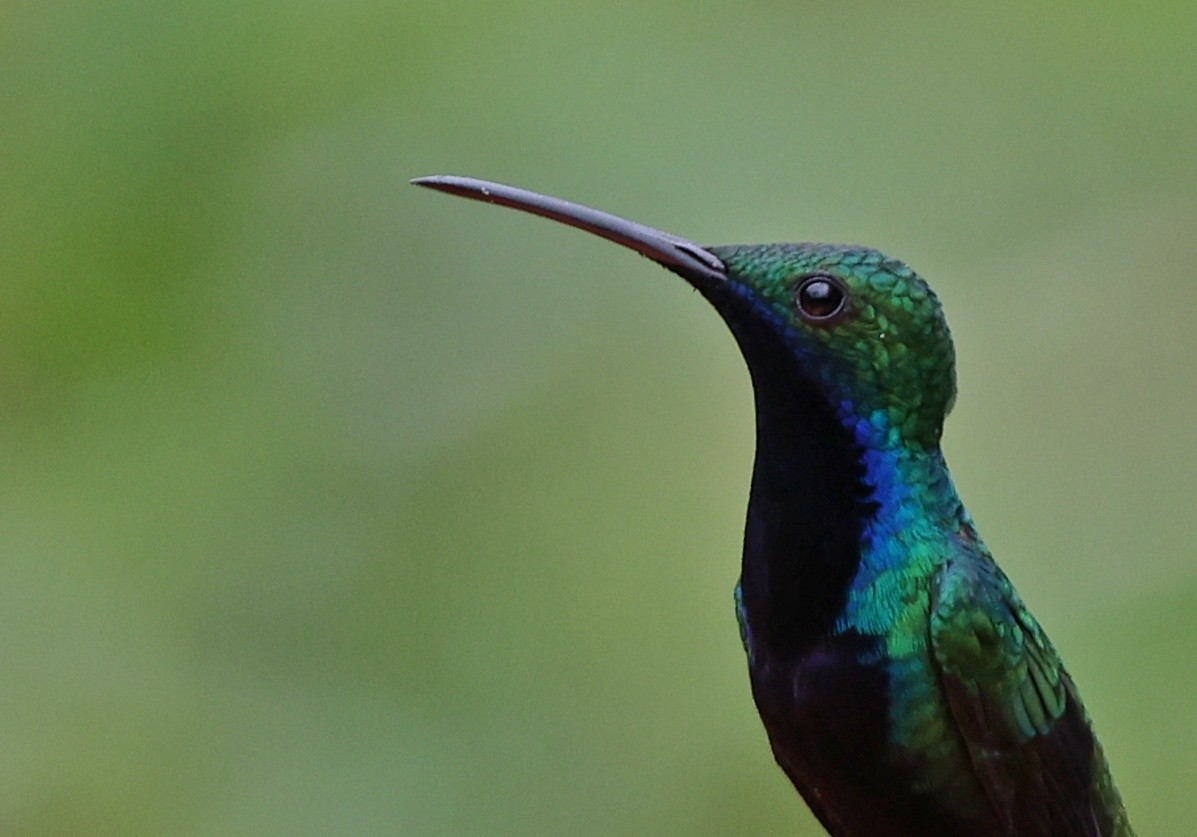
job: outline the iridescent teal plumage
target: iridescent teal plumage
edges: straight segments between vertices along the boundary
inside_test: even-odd
[[[737,340],[754,383],[757,441],[736,607],[755,699],[777,760],[823,824],[835,835],[1125,835],[1132,831],[1075,687],[1043,632],[989,554],[952,483],[938,443],[955,394],[953,347],[938,300],[921,278],[900,262],[868,248],[812,244],[700,247],[689,241],[583,207],[507,186],[445,176],[416,181],[427,186],[544,215],[631,247],[682,276],[715,307]]]

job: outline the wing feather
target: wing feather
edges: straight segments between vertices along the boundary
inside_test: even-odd
[[[1130,835],[1130,828],[1078,695],[1053,646],[998,567],[987,554],[971,554],[952,559],[940,573],[933,600],[930,627],[932,650],[947,700],[976,772],[1007,835]]]

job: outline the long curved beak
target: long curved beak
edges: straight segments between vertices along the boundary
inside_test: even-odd
[[[634,250],[682,276],[697,287],[710,289],[726,281],[727,275],[723,262],[711,252],[688,240],[602,211],[560,199],[507,185],[459,176],[438,175],[412,179],[412,184],[476,200],[493,203],[538,215],[581,229]]]

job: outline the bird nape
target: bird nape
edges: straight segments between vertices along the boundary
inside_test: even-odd
[[[939,446],[943,423],[955,395],[954,351],[939,302],[925,282],[902,262],[865,247],[816,244],[704,246],[597,210],[505,185],[453,176],[414,179],[416,185],[538,214],[627,246],[678,274],[703,295],[725,321],[742,351],[754,388],[757,440],[736,606],[755,701],[777,761],[826,829],[833,835],[1130,835],[1132,829],[1076,688],[1047,637],[987,550],[954,487]]]

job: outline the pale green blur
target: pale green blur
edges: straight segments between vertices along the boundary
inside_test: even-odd
[[[1049,631],[1078,680],[1140,834],[1181,834],[1197,825],[1194,636],[1197,631],[1197,235],[1197,7],[854,4],[214,2],[0,3],[0,831],[17,834],[819,834],[772,758],[752,705],[731,606],[753,439],[749,384],[730,336],[698,296],[648,261],[570,229],[406,186],[410,176],[457,172],[549,191],[709,243],[812,239],[867,243],[908,261],[938,289],[957,340],[961,394],[946,437],[956,480],[988,543]]]

